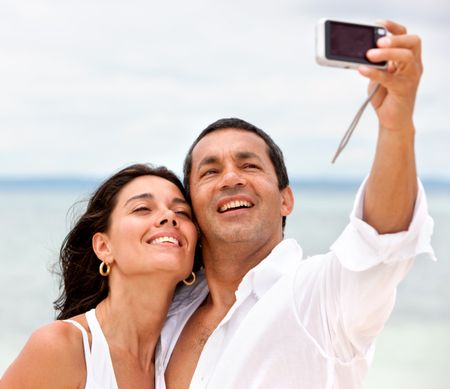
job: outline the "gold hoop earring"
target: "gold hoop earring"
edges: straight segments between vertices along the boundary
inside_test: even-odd
[[[189,278],[182,281],[186,286],[189,286],[193,285],[196,281],[196,274],[193,272],[192,271],[190,276],[191,278],[190,280]]]
[[[103,261],[102,261],[99,267],[99,272],[101,275],[105,277],[109,275],[111,270],[111,266]],[[104,268],[105,264],[106,266],[106,271]]]

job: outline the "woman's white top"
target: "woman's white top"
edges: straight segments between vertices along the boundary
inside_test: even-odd
[[[82,335],[86,365],[86,382],[85,389],[118,389],[111,358],[109,351],[109,347],[95,314],[95,308],[85,313],[86,319],[91,333],[92,343],[90,346],[87,332],[81,324],[73,320],[64,320],[71,323],[81,331]]]

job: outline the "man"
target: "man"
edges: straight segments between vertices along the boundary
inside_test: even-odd
[[[393,307],[396,287],[410,267],[415,256],[424,252],[434,258],[429,242],[433,223],[427,213],[423,190],[417,182],[414,153],[414,127],[412,118],[415,97],[422,70],[419,38],[406,33],[406,28],[392,22],[385,22],[392,35],[379,41],[379,48],[367,53],[372,61],[391,61],[386,72],[365,67],[358,70],[371,80],[370,89],[378,82],[382,86],[372,101],[379,120],[379,135],[375,159],[369,176],[358,194],[350,223],[328,253],[302,261],[301,249],[294,240],[283,240],[283,225],[293,206],[293,198],[281,152],[265,133],[248,123],[237,119],[220,120],[203,131],[194,143],[185,161],[185,179],[202,234],[201,239],[205,279],[200,275],[196,286],[182,290],[176,298],[161,336],[160,355],[156,363],[157,385],[164,386],[164,368],[167,388],[302,388],[306,389],[333,388],[358,389],[370,363],[375,338],[383,326]]]

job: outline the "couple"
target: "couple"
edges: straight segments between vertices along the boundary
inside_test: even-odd
[[[175,176],[166,169],[135,165],[124,169],[105,182],[91,198],[87,210],[65,240],[61,252],[65,291],[59,301],[59,320],[35,332],[18,358],[5,373],[0,387],[54,388],[254,388],[360,388],[373,354],[375,337],[383,327],[394,305],[396,288],[419,253],[435,258],[430,243],[432,227],[422,187],[418,184],[415,167],[413,114],[415,97],[422,70],[420,40],[395,23],[385,22],[392,36],[367,54],[373,61],[390,61],[387,72],[361,66],[359,73],[382,86],[372,101],[379,120],[378,144],[371,172],[358,193],[349,224],[328,253],[303,260],[300,246],[293,240],[282,238],[285,221],[293,207],[293,197],[281,151],[266,133],[240,119],[223,119],[212,124],[200,134],[189,150],[184,166],[184,189]],[[204,269],[199,272],[193,261],[197,246],[196,262],[202,261]]]

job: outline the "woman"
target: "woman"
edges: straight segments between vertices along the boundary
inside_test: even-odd
[[[138,388],[153,388],[155,348],[177,284],[184,279],[186,284],[195,280],[195,273],[191,274],[197,238],[197,233],[181,182],[172,172],[163,167],[153,168],[146,165],[133,165],[118,172],[102,184],[89,201],[87,209],[63,242],[60,254],[62,273],[62,294],[54,304],[59,311],[58,320],[37,330],[31,337],[18,357],[8,369],[1,381],[1,388]]]

